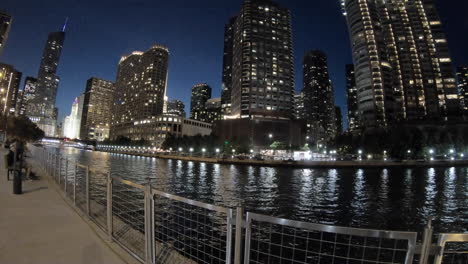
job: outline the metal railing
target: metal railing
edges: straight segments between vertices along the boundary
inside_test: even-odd
[[[160,191],[147,184],[138,184],[65,158],[42,147],[30,146],[32,157],[33,167],[39,168],[50,177],[83,215],[91,220],[106,233],[109,241],[117,243],[139,262],[151,264],[164,263],[299,263],[413,263],[413,259],[419,263],[461,263],[468,264],[468,234],[439,234],[437,244],[432,243],[433,236],[430,221],[423,234],[421,244],[416,244],[418,233],[351,228],[295,221],[248,212],[244,215],[243,208],[232,209],[196,201]]]

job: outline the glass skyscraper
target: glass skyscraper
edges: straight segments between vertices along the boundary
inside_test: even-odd
[[[12,17],[8,14],[5,12],[0,10],[0,55],[1,55],[7,39],[11,27]]]

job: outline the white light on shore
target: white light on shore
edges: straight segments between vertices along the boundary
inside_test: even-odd
[[[220,151],[219,147],[218,149],[217,147],[216,152],[219,153]]]

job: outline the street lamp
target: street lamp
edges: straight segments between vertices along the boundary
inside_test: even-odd
[[[271,139],[273,138],[273,134],[270,133],[269,136],[270,140]]]
[[[408,150],[407,153],[410,154],[411,152],[411,150]]]
[[[430,149],[429,152],[430,154],[434,154],[434,150],[432,149]]]
[[[206,152],[206,149],[204,148],[202,148],[202,152]]]
[[[237,151],[234,149],[232,149],[232,153],[235,153]]]
[[[361,155],[363,153],[362,150],[358,150],[358,154]]]
[[[181,148],[179,148],[178,151],[181,152],[184,150]]]
[[[189,150],[190,152],[194,152],[192,151],[195,149],[191,148]]]
[[[220,149],[218,147],[216,150],[216,153],[219,153],[220,151]]]
[[[255,151],[252,149],[250,149],[250,153],[253,153]]]
[[[455,152],[454,149],[450,149],[450,153],[453,154]]]

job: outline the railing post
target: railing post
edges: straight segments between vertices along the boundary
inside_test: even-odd
[[[113,242],[112,241],[113,231],[113,221],[112,216],[113,218],[112,206],[113,202],[112,199],[113,195],[112,197],[113,188],[112,190],[113,184],[110,170],[107,175],[107,228],[109,237],[109,241]]]
[[[89,166],[86,166],[85,181],[86,189],[85,193],[86,201],[86,213],[89,218],[90,214],[90,178],[90,171]]]
[[[61,164],[62,160],[60,156],[58,156],[59,158],[58,157],[59,162],[58,167],[58,181],[60,187],[61,184],[61,166],[62,166]]]
[[[227,226],[226,245],[226,264],[230,264],[232,261],[231,262],[232,254],[232,240],[233,220],[233,209],[228,209],[227,220]]]
[[[429,257],[431,249],[432,243],[433,228],[432,227],[432,220],[430,217],[425,228],[424,227],[424,231],[422,239],[421,251],[420,262],[418,263],[424,264],[428,264]]]
[[[77,169],[77,165],[75,161],[74,166],[74,170],[73,187],[73,200],[75,207],[76,205],[76,185]]]
[[[67,191],[68,179],[68,159],[66,159],[65,162],[65,168],[64,183],[64,190],[66,195],[67,195]]]
[[[243,226],[242,228],[243,214],[243,208],[241,207],[237,207],[236,214],[236,230],[235,243],[235,247],[234,264],[240,264],[241,262],[241,257],[242,239],[242,232]]]
[[[146,264],[155,264],[155,243],[154,220],[154,198],[151,193],[151,187],[149,183],[146,186],[144,194],[144,207],[145,229],[145,240]]]

